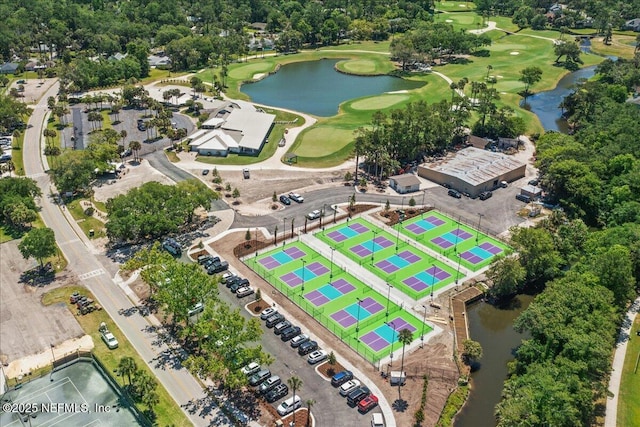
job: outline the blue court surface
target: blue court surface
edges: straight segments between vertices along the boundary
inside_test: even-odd
[[[371,313],[365,309],[361,307],[359,309],[359,304],[356,303],[349,306],[343,310],[352,315],[355,319],[359,320],[363,320],[371,315]]]
[[[336,299],[343,295],[343,293],[332,285],[328,284],[316,289],[330,300]]]

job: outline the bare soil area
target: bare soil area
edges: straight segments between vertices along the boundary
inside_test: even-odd
[[[98,201],[105,202],[109,199],[128,192],[131,189],[139,187],[145,183],[153,181],[168,185],[173,184],[173,182],[163,174],[151,167],[147,161],[143,159],[139,163],[132,160],[125,162],[126,167],[120,175],[120,179],[110,179],[100,180],[94,188],[94,198]]]

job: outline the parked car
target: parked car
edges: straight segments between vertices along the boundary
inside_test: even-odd
[[[534,186],[538,186],[539,184],[539,180],[537,179],[533,179],[529,181],[528,180],[528,184]]]
[[[284,343],[285,342],[297,336],[301,333],[301,331],[300,327],[296,326],[292,326],[282,331],[281,335],[281,339]]]
[[[308,359],[307,357],[307,362],[312,365],[316,364],[328,358],[328,353],[324,350],[316,350],[309,354]]]
[[[243,178],[245,179],[249,179],[250,177],[250,170],[247,168],[243,168]]]
[[[306,355],[314,351],[318,348],[318,345],[316,341],[307,341],[299,346],[298,348],[298,352],[300,356]]]
[[[521,194],[516,194],[515,198],[520,201],[524,202],[525,203],[530,203],[531,201],[531,197],[527,195]]]
[[[240,288],[247,287],[249,286],[249,282],[248,279],[244,278],[240,280],[233,283],[230,287],[231,292],[236,293]]]
[[[378,405],[378,399],[375,395],[371,394],[363,399],[358,403],[358,411],[362,413],[366,413]]]
[[[280,377],[276,375],[274,375],[265,380],[259,387],[258,389],[261,394],[265,394],[282,382]]]
[[[234,284],[238,283],[243,279],[238,276],[232,276],[234,277],[227,278],[225,282],[224,282],[226,287],[229,288],[231,288]]]
[[[296,348],[298,347],[305,342],[309,341],[309,336],[305,334],[300,334],[292,339],[290,343],[291,348]]]
[[[290,398],[282,402],[277,408],[277,412],[282,416],[284,416],[292,412],[297,409],[301,406],[301,397],[295,395]]]
[[[265,323],[268,328],[272,328],[277,324],[284,320],[284,316],[280,313],[276,312],[276,313],[267,318]]]
[[[70,296],[70,303],[73,304],[77,303],[77,301],[83,296],[77,292],[73,292]]]
[[[254,289],[248,286],[247,286],[239,288],[236,292],[236,297],[239,298],[243,298],[252,294],[255,292]]]
[[[281,383],[281,384],[276,385],[273,389],[266,393],[265,398],[267,402],[272,403],[287,395],[288,393],[288,386],[285,384]]]
[[[448,191],[448,195],[452,197],[460,199],[462,197],[461,193],[454,189],[449,189]]]
[[[162,246],[165,250],[174,256],[179,256],[182,254],[182,250],[178,242],[171,238],[168,238],[163,241]]]
[[[226,284],[228,280],[229,280],[233,277],[237,277],[236,276],[234,273],[227,271],[221,277],[221,283],[222,283]]]
[[[479,195],[480,200],[486,200],[492,197],[492,192],[490,191],[483,191],[485,192],[481,192]]]
[[[348,370],[344,370],[344,371],[339,372],[334,375],[331,380],[331,384],[335,387],[337,387],[353,379],[353,374],[352,372]]]
[[[321,214],[320,210],[313,210],[313,211],[308,213],[306,217],[310,220],[314,220],[320,218]]]
[[[205,255],[199,255],[197,258],[197,260],[198,264],[202,265],[209,261],[213,259],[213,256],[207,254]]]
[[[285,205],[290,205],[291,203],[291,199],[284,195],[281,195],[279,198],[280,202],[284,204]]]
[[[198,302],[188,310],[188,317],[194,316],[196,314],[203,312],[204,308],[204,307],[203,303],[199,302]]]
[[[119,344],[117,340],[113,334],[108,330],[106,325],[104,322],[100,324],[99,331],[101,335],[102,340],[103,340],[109,349],[113,349],[117,348]]]
[[[348,381],[340,386],[339,392],[341,396],[346,396],[356,389],[361,385],[360,381],[356,379],[353,379]]]
[[[254,362],[252,362],[240,369],[245,375],[252,375],[260,371],[261,367],[258,363]]]
[[[262,369],[254,374],[249,378],[249,384],[254,387],[259,385],[266,380],[271,376],[271,374],[270,370],[266,369]]]
[[[297,193],[292,192],[288,194],[288,197],[292,200],[298,203],[303,203],[305,198]]]
[[[203,261],[202,265],[204,269],[207,269],[213,265],[216,264],[220,263],[220,258],[216,256],[217,257],[212,257],[210,256],[209,258],[204,261]]]
[[[202,171],[202,175],[205,176],[209,174],[209,170],[207,169],[203,169]]]
[[[218,261],[220,262],[215,262],[210,265],[207,269],[207,273],[210,275],[214,274],[219,273],[228,269],[229,265],[227,261]]]
[[[350,406],[354,407],[362,400],[370,394],[370,390],[365,386],[361,386],[348,394],[347,398],[347,402]]]
[[[267,308],[261,312],[260,317],[263,320],[265,320],[272,315],[278,312],[277,311],[276,309],[272,307],[269,307]]]
[[[371,427],[385,427],[383,415],[380,413],[373,413],[371,419]]]
[[[286,320],[284,320],[274,326],[274,332],[276,335],[280,335],[284,330],[291,326],[292,326],[290,322]]]

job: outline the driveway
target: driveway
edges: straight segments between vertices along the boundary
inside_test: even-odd
[[[50,344],[57,345],[69,339],[83,336],[84,333],[72,314],[63,306],[54,305],[45,307],[40,303],[42,294],[55,287],[60,286],[64,279],[59,277],[53,282],[41,287],[20,283],[20,274],[38,265],[33,259],[25,260],[19,252],[18,247],[19,239],[0,244],[0,362],[8,363],[29,355],[40,353],[50,348]]]

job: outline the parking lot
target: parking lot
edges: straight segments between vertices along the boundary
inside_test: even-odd
[[[0,310],[0,356],[1,362],[10,362],[28,355],[39,353],[50,348],[51,344],[56,345],[66,340],[84,335],[82,330],[72,314],[62,305],[42,306],[40,301],[42,294],[55,287],[61,286],[65,281],[64,275],[53,282],[41,287],[36,287],[20,282],[20,277],[23,272],[36,266],[34,259],[24,260],[17,247],[19,240],[13,240],[0,245]]]
[[[285,385],[290,377],[297,376],[302,380],[303,384],[298,394],[304,402],[309,399],[314,399],[315,403],[312,410],[317,425],[324,426],[338,426],[342,425],[361,426],[369,425],[370,414],[360,414],[357,409],[348,406],[344,397],[340,396],[338,389],[333,387],[329,382],[315,372],[315,366],[310,365],[307,361],[307,356],[300,356],[295,348],[291,348],[289,342],[283,343],[279,336],[274,334],[273,329],[266,327],[265,322],[261,320],[261,326],[264,332],[261,341],[264,350],[272,355],[276,361],[268,367],[273,375],[279,375]],[[220,299],[235,307],[243,306],[254,300],[253,296],[238,299],[229,289],[222,285],[220,291]],[[289,394],[273,403],[274,408],[287,398],[292,396],[292,390],[289,390]],[[248,319],[252,317],[248,310],[242,309],[241,314]],[[303,333],[309,334],[309,330],[300,324]],[[296,324],[295,319],[291,318],[291,323]]]

